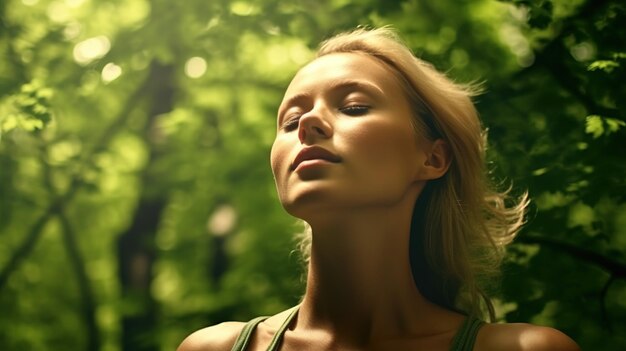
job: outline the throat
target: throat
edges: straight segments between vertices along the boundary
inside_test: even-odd
[[[328,330],[344,339],[338,342],[347,343],[354,346],[368,344],[373,340],[398,337],[412,334],[419,323],[420,317],[435,307],[422,297],[415,285],[411,271],[408,252],[409,228],[405,227],[382,224],[377,228],[373,226],[356,230],[320,234],[314,232],[307,284],[307,288],[301,309],[304,319],[310,328]]]

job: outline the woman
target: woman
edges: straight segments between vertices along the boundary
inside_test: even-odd
[[[230,322],[203,329],[191,335],[181,344],[179,351],[224,350],[579,350],[575,342],[557,330],[525,324],[486,324],[476,318],[485,309],[493,316],[493,308],[478,286],[495,272],[502,247],[510,241],[520,227],[527,202],[524,197],[511,207],[505,207],[506,194],[490,191],[486,178],[482,129],[470,97],[471,90],[453,83],[426,63],[414,57],[390,30],[383,28],[341,34],[323,43],[316,58],[297,73],[287,90],[278,112],[278,130],[271,154],[271,163],[281,203],[289,213],[310,224],[310,235],[304,245],[309,264],[306,292],[300,305],[266,319],[256,319],[248,323]]]

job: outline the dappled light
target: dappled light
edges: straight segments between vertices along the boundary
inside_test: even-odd
[[[203,58],[199,57],[192,57],[186,62],[185,67],[185,74],[191,78],[198,78],[202,76],[206,72],[207,66],[206,62]]]
[[[231,206],[226,205],[222,205],[216,209],[209,219],[208,224],[208,228],[210,234],[217,236],[224,236],[230,233],[234,228],[236,221],[236,213],[235,209]]]
[[[103,82],[108,83],[118,78],[122,75],[123,71],[121,67],[113,63],[107,63],[103,68],[101,74],[101,75]]]
[[[84,65],[88,64],[94,60],[102,57],[107,54],[111,47],[111,44],[109,40],[106,36],[98,36],[91,38],[87,39],[76,44],[73,51],[74,59],[77,63]]]

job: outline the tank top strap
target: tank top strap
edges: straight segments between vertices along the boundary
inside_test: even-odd
[[[243,328],[235,342],[233,347],[230,351],[244,351],[248,345],[251,339],[252,334],[259,323],[260,323],[269,317],[258,317],[251,320],[245,324]]]
[[[278,351],[279,348],[285,333],[291,323],[297,314],[299,309],[299,305],[292,308],[290,313],[283,323],[277,331],[274,336],[267,350],[268,351]]]
[[[467,317],[459,329],[452,341],[452,345],[449,351],[472,351],[479,330],[484,324],[484,322],[474,317]],[[269,317],[258,317],[246,323],[240,333],[231,351],[244,351],[250,342],[253,333],[258,324],[267,319]],[[285,333],[289,326],[296,316],[300,306],[296,306],[291,311],[288,316],[276,332],[266,351],[278,351]]]
[[[465,319],[462,325],[453,339],[452,344],[450,351],[472,351],[474,347],[475,340],[479,330],[484,324],[484,322],[474,317],[470,316]]]

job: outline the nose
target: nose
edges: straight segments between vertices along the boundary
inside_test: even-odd
[[[299,139],[302,144],[311,144],[320,139],[327,139],[331,137],[333,133],[333,127],[326,118],[323,118],[321,109],[313,109],[300,117],[298,128],[298,135]]]

